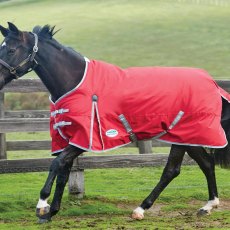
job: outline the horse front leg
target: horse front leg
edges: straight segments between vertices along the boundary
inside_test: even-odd
[[[208,154],[204,148],[200,147],[189,147],[187,151],[190,157],[194,159],[197,163],[206,177],[207,182],[208,186],[209,195],[209,199],[206,205],[199,209],[198,213],[196,214],[199,216],[204,215],[208,215],[210,214],[212,209],[218,207],[219,203],[218,193],[217,188],[215,173],[215,162],[214,158],[212,154]]]
[[[140,220],[144,218],[144,212],[145,210],[150,208],[161,193],[173,179],[179,175],[182,162],[185,152],[185,148],[184,146],[172,145],[169,156],[168,161],[163,171],[163,173],[158,184],[156,186],[146,199],[144,200],[140,206],[133,211],[132,218],[135,219]]]
[[[50,168],[48,177],[45,184],[40,193],[40,198],[37,205],[36,210],[36,214],[38,218],[39,216],[39,223],[43,223],[51,220],[51,217],[57,213],[59,211],[62,197],[64,190],[66,184],[68,180],[72,165],[73,165],[73,160],[83,152],[84,151],[80,149],[70,145],[53,160],[51,165]],[[56,183],[56,187],[51,207],[47,202],[51,192],[52,186],[56,177],[57,177]]]

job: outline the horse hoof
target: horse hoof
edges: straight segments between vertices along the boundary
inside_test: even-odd
[[[198,218],[199,217],[209,215],[212,213],[208,210],[200,209],[197,213]]]
[[[52,220],[48,219],[39,218],[38,220],[38,224],[42,224],[47,223],[51,221]]]
[[[142,220],[144,218],[144,214],[139,213],[137,212],[133,212],[132,215],[132,219],[138,220]]]
[[[44,223],[50,221],[51,219],[50,210],[50,206],[45,206],[47,207],[37,208],[36,209],[36,215],[39,219],[40,224],[41,223]]]

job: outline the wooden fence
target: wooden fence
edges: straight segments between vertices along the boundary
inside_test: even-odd
[[[45,150],[50,149],[50,140],[42,141],[10,141],[6,140],[6,133],[15,132],[33,132],[48,131],[49,127],[49,111],[39,111],[35,110],[19,111],[6,111],[4,108],[5,93],[21,93],[44,92],[48,92],[40,80],[36,79],[27,79],[25,80],[20,80],[14,81],[5,87],[0,93],[0,169],[0,173],[31,172],[48,171],[50,165],[53,158],[33,159],[7,160],[7,151],[30,150]],[[164,143],[153,141],[142,141],[140,142],[132,144],[128,146],[134,146],[139,148],[139,153],[145,153],[145,155],[117,155],[95,156],[82,156],[75,160],[69,182],[69,189],[71,193],[75,193],[80,195],[81,197],[84,192],[84,178],[83,173],[84,169],[103,168],[141,167],[146,166],[157,166],[165,164],[167,158],[167,154],[152,154],[152,146],[156,147],[163,146],[170,146]],[[220,80],[216,82],[230,93],[230,81],[224,80]],[[184,161],[185,164],[191,164],[194,162],[187,156]]]

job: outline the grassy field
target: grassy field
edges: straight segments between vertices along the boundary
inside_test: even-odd
[[[229,171],[217,168],[217,175],[222,205],[211,216],[200,218],[196,218],[196,211],[205,204],[207,197],[206,181],[197,166],[189,167],[183,167],[181,176],[175,179],[165,191],[156,203],[146,214],[146,219],[140,222],[132,221],[130,217],[131,212],[151,190],[158,180],[162,172],[162,168],[143,168],[96,170],[86,170],[86,197],[82,200],[77,200],[73,197],[68,197],[68,191],[65,191],[62,208],[60,214],[53,218],[53,222],[42,226],[37,225],[34,213],[38,197],[38,193],[46,177],[46,173],[13,174],[7,175],[1,175],[0,180],[1,187],[0,202],[0,229],[108,229],[193,229],[197,228],[208,229],[230,229],[230,223],[229,201],[230,194]]]
[[[24,30],[31,30],[36,25],[50,24],[61,30],[55,36],[61,43],[71,46],[89,58],[104,60],[124,67],[153,65],[168,66],[192,66],[206,69],[217,79],[229,79],[230,67],[229,62],[230,32],[229,28],[230,20],[230,2],[224,0],[220,1],[204,0],[197,1],[189,0],[174,1],[170,0],[86,0],[12,0],[0,2],[0,22],[3,26],[7,26],[7,21],[13,22]],[[0,229],[163,229],[230,229],[230,192],[229,171],[217,168],[217,178],[220,197],[222,201],[221,207],[210,216],[198,219],[195,214],[198,208],[202,207],[207,199],[207,187],[204,177],[198,167],[183,167],[182,175],[175,180],[162,195],[152,209],[147,212],[145,220],[138,222],[130,220],[130,211],[141,202],[160,178],[162,168],[154,168],[91,170],[86,171],[86,198],[80,201],[68,196],[67,190],[65,191],[61,213],[50,223],[43,226],[36,225],[35,208],[40,190],[45,180],[47,173],[8,174],[0,176],[1,191],[0,196]],[[49,156],[48,152],[37,152],[33,153],[21,152],[12,152],[8,154],[10,159],[29,157],[42,157]],[[48,138],[48,134],[8,134],[7,139]]]

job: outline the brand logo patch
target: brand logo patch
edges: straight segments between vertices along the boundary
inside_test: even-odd
[[[106,131],[106,136],[110,137],[114,137],[118,135],[118,131],[114,129],[110,129]]]

